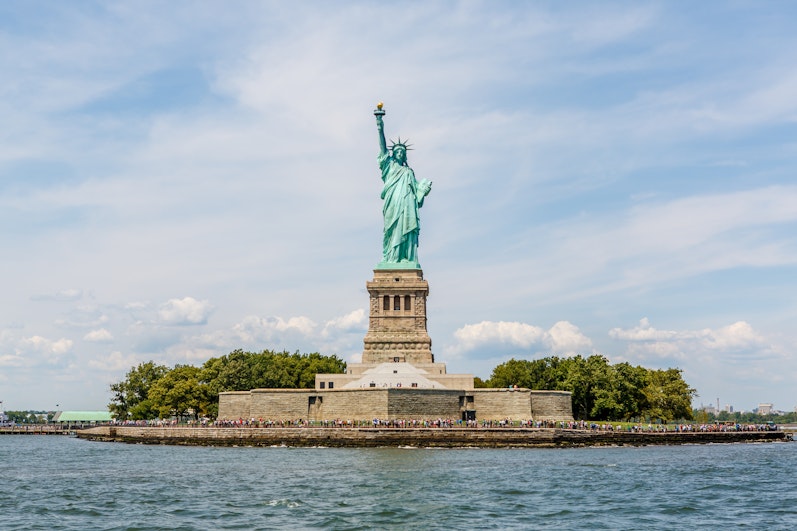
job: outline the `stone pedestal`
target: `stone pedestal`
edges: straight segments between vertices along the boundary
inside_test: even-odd
[[[370,297],[370,310],[369,329],[364,339],[363,364],[376,364],[390,362],[405,362],[418,365],[435,363],[431,348],[431,340],[427,331],[426,299],[429,292],[428,282],[424,280],[422,270],[418,269],[376,269],[374,273],[374,279],[366,284]]]

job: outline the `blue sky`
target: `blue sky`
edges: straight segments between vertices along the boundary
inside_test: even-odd
[[[420,260],[430,286],[429,329],[436,358],[454,371],[486,376],[506,359],[595,353],[649,367],[680,367],[699,395],[694,404],[720,402],[745,411],[767,401],[784,411],[797,407],[797,183],[797,64],[797,7],[785,2],[408,2],[403,4],[304,2],[9,2],[0,3],[0,283],[0,398],[7,409],[102,409],[109,401],[108,387],[139,361],[198,364],[237,348],[318,351],[358,362],[367,325],[367,282],[381,254],[381,201],[373,107],[385,101],[387,135],[411,138],[410,166],[435,184],[421,212]]]

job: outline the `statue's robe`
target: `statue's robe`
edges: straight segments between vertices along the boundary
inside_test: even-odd
[[[378,155],[378,161],[384,184],[381,197],[384,201],[383,208],[384,225],[383,242],[383,263],[417,262],[417,250],[420,225],[418,210],[423,204],[423,196],[418,198],[417,188],[418,184],[414,172],[409,166],[400,164],[392,155],[387,153]]]

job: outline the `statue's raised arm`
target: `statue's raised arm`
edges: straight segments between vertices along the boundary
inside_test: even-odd
[[[424,198],[430,192],[432,183],[426,179],[416,180],[414,172],[407,164],[407,151],[411,149],[406,140],[402,141],[400,137],[388,149],[384,132],[383,105],[380,101],[374,113],[376,117],[380,146],[378,160],[384,185],[381,196],[384,201],[383,208],[384,225],[382,261],[377,265],[377,269],[420,269],[417,256],[418,239],[420,228],[418,210],[423,206]]]
[[[384,103],[380,102],[377,104],[377,108],[374,112],[376,119],[378,132],[379,136],[380,150],[380,154],[387,154],[387,150],[386,139],[384,133],[384,126],[383,117],[385,113],[383,109],[383,104]]]

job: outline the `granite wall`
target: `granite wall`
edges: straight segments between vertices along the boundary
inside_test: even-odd
[[[268,389],[255,389],[250,391],[219,393],[219,419],[287,419],[326,420],[342,419],[360,420],[376,418],[383,419],[460,419],[469,414],[480,420],[499,420],[503,419],[522,420],[572,420],[571,393],[562,391],[531,391],[527,389],[475,389],[471,390],[394,388],[366,388],[361,389],[306,390]]]

